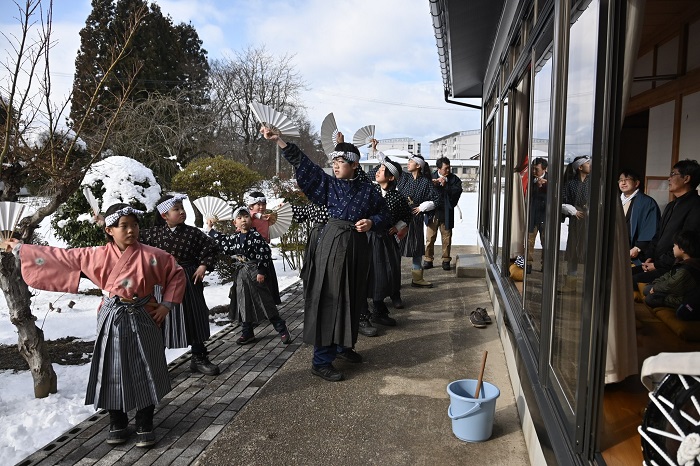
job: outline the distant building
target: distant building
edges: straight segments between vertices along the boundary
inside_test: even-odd
[[[421,150],[421,143],[411,138],[405,137],[407,138],[394,138],[378,140],[377,150],[384,152],[388,150],[400,150],[408,152],[415,155],[422,155]],[[370,149],[369,154],[370,159],[373,155]]]
[[[430,152],[431,158],[436,159],[442,157],[447,157],[451,160],[462,160],[471,159],[480,153],[481,129],[461,131],[452,133],[434,140],[430,142]]]

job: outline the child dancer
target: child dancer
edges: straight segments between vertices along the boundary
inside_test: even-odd
[[[237,231],[232,237],[212,230],[211,234],[223,253],[239,259],[235,264],[233,284],[231,288],[231,308],[237,310],[238,317],[243,332],[236,342],[241,345],[255,342],[254,324],[268,318],[286,345],[292,341],[284,320],[279,317],[276,304],[281,303],[278,284],[271,257],[270,247],[261,235],[252,226],[252,220],[249,210],[245,207],[240,207],[232,214]]]
[[[361,356],[352,349],[357,339],[360,311],[367,302],[366,284],[368,278],[369,258],[367,254],[367,235],[363,234],[371,229],[380,230],[384,228],[389,216],[384,199],[370,184],[356,179],[360,151],[350,143],[339,143],[332,154],[334,177],[324,172],[322,168],[312,162],[293,144],[287,144],[272,130],[264,126],[260,129],[265,138],[276,142],[281,149],[284,157],[295,167],[298,185],[313,203],[327,206],[330,219],[320,232],[318,242],[309,245],[308,279],[305,287],[304,342],[315,345],[311,373],[329,381],[339,381],[344,377],[332,364],[336,357],[358,363],[362,361]]]
[[[253,191],[245,196],[245,202],[251,215],[252,221],[252,225],[256,230],[265,240],[268,244],[270,242],[269,227],[275,223],[276,219],[276,213],[272,214],[265,214],[267,202],[265,195],[259,191]]]
[[[207,270],[212,270],[215,264],[218,250],[215,242],[198,228],[184,224],[186,215],[182,202],[184,195],[166,195],[159,200],[156,208],[161,216],[156,216],[156,226],[141,232],[140,238],[141,242],[161,249],[173,255],[188,277],[184,299],[181,305],[172,310],[174,315],[184,314],[184,328],[176,328],[166,333],[166,346],[171,347],[182,347],[191,346],[192,357],[189,370],[207,375],[219,375],[219,367],[210,362],[204,342],[210,337],[209,311],[204,298],[202,280]],[[175,318],[170,321],[175,327],[179,325]],[[180,341],[168,341],[169,338]],[[182,336],[183,331],[186,339]]]
[[[408,233],[401,241],[401,252],[406,257],[412,257],[412,287],[431,288],[433,284],[423,279],[423,272],[422,257],[425,252],[424,229],[424,213],[434,210],[439,200],[439,195],[433,187],[430,171],[423,157],[419,155],[411,155],[407,163],[409,175],[401,177],[397,187],[400,193],[404,195],[408,200],[413,216]]]
[[[20,243],[17,239],[8,240],[6,251],[14,250],[21,260],[22,277],[28,285],[38,289],[76,293],[82,275],[110,294],[99,307],[97,332],[86,396],[85,404],[94,404],[95,408],[110,410],[110,428],[107,444],[125,443],[129,437],[127,412],[136,408],[137,447],[148,447],[154,445],[153,416],[155,406],[171,388],[164,351],[162,332],[160,328],[171,307],[182,300],[186,280],[182,270],[171,255],[159,249],[138,243],[140,212],[125,204],[116,204],[107,209],[105,219],[105,231],[109,241],[106,246],[66,249]],[[152,296],[155,285],[162,288],[163,300],[158,304]]]
[[[395,303],[400,300],[401,273],[400,266],[401,257],[398,243],[394,236],[401,230],[407,227],[412,218],[407,199],[396,190],[396,180],[401,178],[402,170],[399,164],[384,157],[380,152],[381,163],[375,174],[376,186],[386,201],[390,216],[390,227],[388,231],[367,232],[370,245],[370,250],[372,278],[369,283],[369,296],[373,301],[372,322],[387,326],[395,326],[397,321],[389,316],[389,311],[383,299],[389,295]]]

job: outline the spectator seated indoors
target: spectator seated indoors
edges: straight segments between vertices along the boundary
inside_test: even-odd
[[[684,320],[697,320],[697,312],[689,311],[683,306],[688,295],[700,286],[700,236],[696,231],[684,230],[674,236],[673,252],[676,262],[670,270],[649,284],[644,288],[645,302],[651,308],[668,307],[682,311],[678,317]]]

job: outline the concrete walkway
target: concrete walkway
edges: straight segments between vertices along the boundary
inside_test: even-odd
[[[457,278],[454,269],[449,272],[436,268],[425,272],[425,277],[436,285],[427,291],[404,286],[405,309],[391,311],[399,326],[381,329],[378,338],[360,337],[356,349],[366,360],[361,364],[335,362],[347,379],[338,383],[328,383],[310,373],[311,348],[300,341],[304,311],[300,285],[292,289],[280,309],[296,339],[288,348],[283,346],[269,325],[258,329],[259,342],[243,347],[234,344],[239,332],[235,325],[217,335],[209,345],[214,361],[220,364],[223,373],[216,377],[198,376],[187,371],[189,360],[186,356],[170,364],[174,389],[159,406],[155,418],[158,444],[150,451],[135,447],[133,440],[115,448],[104,443],[109,421],[99,413],[19,464],[26,465],[73,464],[214,465],[330,464],[337,465],[461,465],[465,464],[528,465],[528,457],[496,327],[476,329],[469,322],[469,312],[478,306],[492,310],[484,278]],[[491,440],[479,444],[459,441],[452,433],[447,411],[450,402],[445,388],[450,381],[465,378],[477,378],[483,350],[489,351],[485,379],[500,388]],[[404,284],[410,284],[410,261],[404,259]]]

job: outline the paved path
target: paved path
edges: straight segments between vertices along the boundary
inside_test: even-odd
[[[356,349],[366,359],[361,365],[338,361],[336,365],[346,376],[345,382],[328,383],[310,374],[311,347],[300,342],[303,321],[301,285],[290,288],[279,312],[287,321],[295,341],[285,348],[270,325],[257,328],[259,339],[254,345],[237,346],[238,326],[232,326],[215,335],[209,343],[211,358],[222,367],[221,375],[213,377],[189,373],[189,354],[170,363],[174,389],[159,405],[155,415],[157,443],[151,450],[135,447],[133,439],[115,448],[104,443],[108,429],[108,416],[98,413],[26,459],[21,465],[271,465],[275,464],[352,466],[381,465],[526,465],[528,458],[496,324],[480,330],[469,325],[469,312],[479,305],[491,311],[491,302],[484,278],[456,278],[454,271],[447,272],[438,268],[425,272],[425,279],[434,281],[436,288],[421,291],[406,285],[402,292],[407,309],[391,310],[399,325],[394,328],[382,328],[380,336],[373,338],[360,337]],[[447,412],[450,401],[445,388],[450,381],[477,377],[483,351],[489,352],[485,379],[502,389],[496,408],[492,439],[482,443],[467,443],[454,438]],[[410,284],[410,259],[403,259],[403,284]]]

